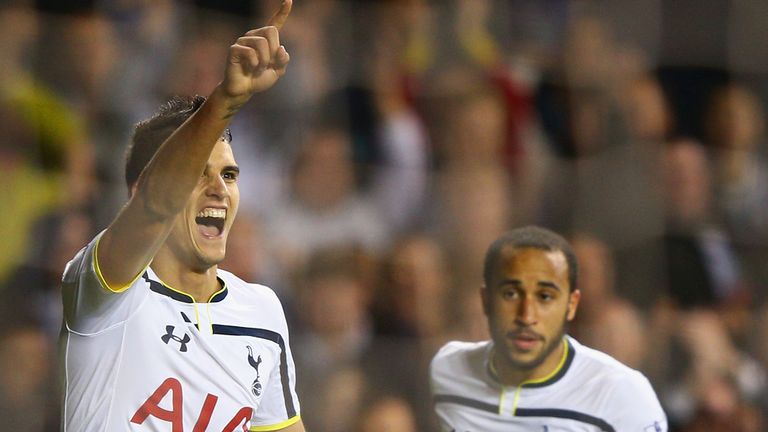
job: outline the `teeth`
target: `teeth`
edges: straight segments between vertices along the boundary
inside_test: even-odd
[[[196,217],[200,217],[221,218],[226,218],[226,209],[209,208],[205,208],[196,215]]]

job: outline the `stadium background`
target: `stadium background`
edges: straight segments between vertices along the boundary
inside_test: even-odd
[[[508,228],[534,222],[565,233],[575,243],[582,265],[583,302],[570,333],[647,374],[659,394],[675,431],[768,431],[766,290],[768,286],[768,169],[765,128],[768,87],[768,3],[757,0],[660,1],[410,0],[372,1],[298,0],[280,37],[293,57],[287,75],[267,93],[257,96],[232,124],[235,154],[241,167],[241,208],[223,268],[273,287],[284,301],[290,323],[305,424],[312,432],[436,430],[428,396],[427,365],[438,346],[450,339],[479,340],[488,337],[478,295],[482,256],[491,239]],[[149,115],[169,94],[207,94],[218,82],[226,49],[244,30],[260,26],[277,1],[76,0],[4,0],[0,5],[0,165],[2,174],[0,232],[0,431],[58,431],[57,337],[61,318],[58,281],[66,261],[111,219],[127,197],[122,175],[123,157],[133,123]]]

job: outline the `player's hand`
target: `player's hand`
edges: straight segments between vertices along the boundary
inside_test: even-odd
[[[268,21],[267,26],[249,31],[241,37],[230,47],[224,79],[220,85],[221,89],[238,107],[247,101],[253,93],[266,90],[273,86],[284,73],[290,58],[284,46],[280,45],[279,31],[289,16],[292,6],[292,0],[283,0],[280,8]]]

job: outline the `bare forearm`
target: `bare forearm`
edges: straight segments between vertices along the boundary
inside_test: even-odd
[[[137,194],[143,199],[146,209],[159,217],[171,217],[182,209],[205,167],[212,149],[221,137],[235,112],[242,105],[222,95],[218,87],[197,111],[164,142],[142,174],[138,184]]]
[[[254,94],[269,89],[283,75],[290,58],[284,46],[280,45],[279,30],[289,15],[292,5],[292,0],[283,0],[280,8],[269,21],[268,26],[247,32],[230,47],[224,77],[206,102],[164,143],[143,173],[139,185],[146,210],[162,218],[168,218],[181,210],[204,168],[212,149],[227,126],[231,118]]]
[[[234,114],[255,94],[271,88],[284,73],[290,57],[279,41],[279,30],[289,14],[292,4],[290,0],[283,0],[279,11],[271,18],[268,26],[249,31],[230,46],[223,79],[204,104],[163,143],[140,175],[135,193],[101,238],[97,256],[101,271],[108,288],[123,287],[150,263],[169,234],[176,215],[182,212],[206,168],[210,155]]]

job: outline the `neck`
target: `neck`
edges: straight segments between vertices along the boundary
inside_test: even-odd
[[[561,365],[563,359],[566,354],[564,338],[562,338],[553,352],[539,365],[530,369],[523,369],[515,365],[504,359],[494,347],[491,353],[489,366],[492,374],[505,386],[518,386],[532,382],[542,381],[555,374]]]
[[[176,258],[168,248],[164,246],[158,252],[151,264],[152,269],[163,282],[171,288],[189,295],[194,298],[195,302],[203,303],[208,301],[212,295],[221,289],[216,274],[217,266],[214,265],[205,269],[195,270],[184,264]]]

